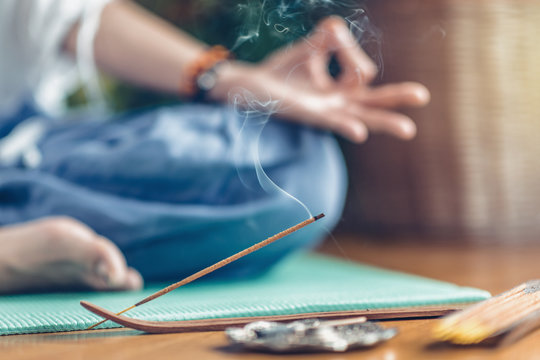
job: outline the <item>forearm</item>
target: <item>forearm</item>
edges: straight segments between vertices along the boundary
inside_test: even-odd
[[[191,81],[185,75],[186,66],[194,61],[205,50],[205,45],[143,9],[137,5],[127,1],[117,1],[106,6],[102,14],[100,26],[95,38],[94,48],[96,62],[99,68],[112,75],[126,81],[165,92],[180,93],[186,81]],[[66,48],[71,54],[76,54],[78,26],[70,32],[66,40]]]

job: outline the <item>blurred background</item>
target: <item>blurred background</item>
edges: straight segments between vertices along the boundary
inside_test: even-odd
[[[138,0],[142,5],[210,44],[223,44],[233,49],[238,58],[251,61],[261,60],[269,51],[307,34],[320,17],[333,13],[348,17],[361,27],[355,29],[356,37],[381,68],[379,83],[412,80],[424,83],[432,91],[432,102],[427,108],[406,112],[417,121],[419,132],[415,140],[406,143],[388,137],[374,135],[364,146],[341,142],[349,167],[350,186],[346,210],[337,232],[385,236],[399,234],[433,238],[514,243],[533,242],[540,234],[540,46],[536,38],[540,32],[540,2],[532,0],[523,0],[517,5],[511,0],[368,0],[362,3],[350,0],[299,0],[295,1],[229,0]],[[178,98],[166,97],[117,83],[104,77],[103,82],[114,109],[118,111],[178,102]],[[69,99],[74,107],[84,101],[84,93],[80,90]]]
[[[410,143],[401,143],[388,138],[378,138],[359,148],[346,147],[351,170],[351,191],[344,225],[351,230],[370,229],[377,232],[401,231],[443,237],[447,236],[478,241],[531,242],[540,235],[540,69],[540,50],[536,38],[540,32],[540,3],[533,1],[512,2],[503,0],[451,1],[380,0],[367,3],[373,18],[384,35],[383,48],[384,70],[382,81],[414,80],[424,83],[432,91],[432,102],[426,109],[408,112],[417,122],[419,130],[418,137]]]

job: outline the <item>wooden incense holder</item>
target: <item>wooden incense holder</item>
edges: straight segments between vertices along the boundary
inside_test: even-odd
[[[422,317],[432,317],[445,315],[455,310],[463,308],[463,305],[456,305],[452,308],[448,307],[440,307],[434,306],[428,307],[401,309],[383,309],[333,312],[307,313],[299,314],[268,316],[227,318],[177,321],[149,321],[131,318],[116,314],[86,301],[81,301],[81,305],[86,309],[103,318],[114,322],[125,327],[149,333],[175,333],[209,331],[219,331],[231,326],[242,326],[254,321],[264,320],[267,321],[289,321],[313,318],[326,319],[339,319],[353,317],[364,316],[370,319],[400,319]]]
[[[120,315],[139,306],[144,304],[168,293],[169,292],[200,278],[235,261],[268,245],[304,227],[324,217],[324,213],[320,214],[309,218],[260,242],[253,245],[216,263],[201,270],[193,274],[150,295],[133,305],[115,314]],[[106,321],[105,319],[89,327],[88,330],[92,329]]]

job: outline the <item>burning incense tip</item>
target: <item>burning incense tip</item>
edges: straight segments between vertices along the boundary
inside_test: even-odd
[[[316,221],[324,217],[325,215],[324,213],[320,213],[319,215],[314,216],[314,220]]]

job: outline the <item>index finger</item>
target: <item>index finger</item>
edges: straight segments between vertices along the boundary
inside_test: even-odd
[[[362,49],[352,35],[350,30],[345,20],[336,16],[332,16],[325,19],[318,25],[317,30],[326,34],[324,44],[328,51],[335,52],[337,58],[342,68],[342,76],[346,79],[357,79],[360,83],[365,84],[371,82],[377,73],[377,67],[369,57]]]

